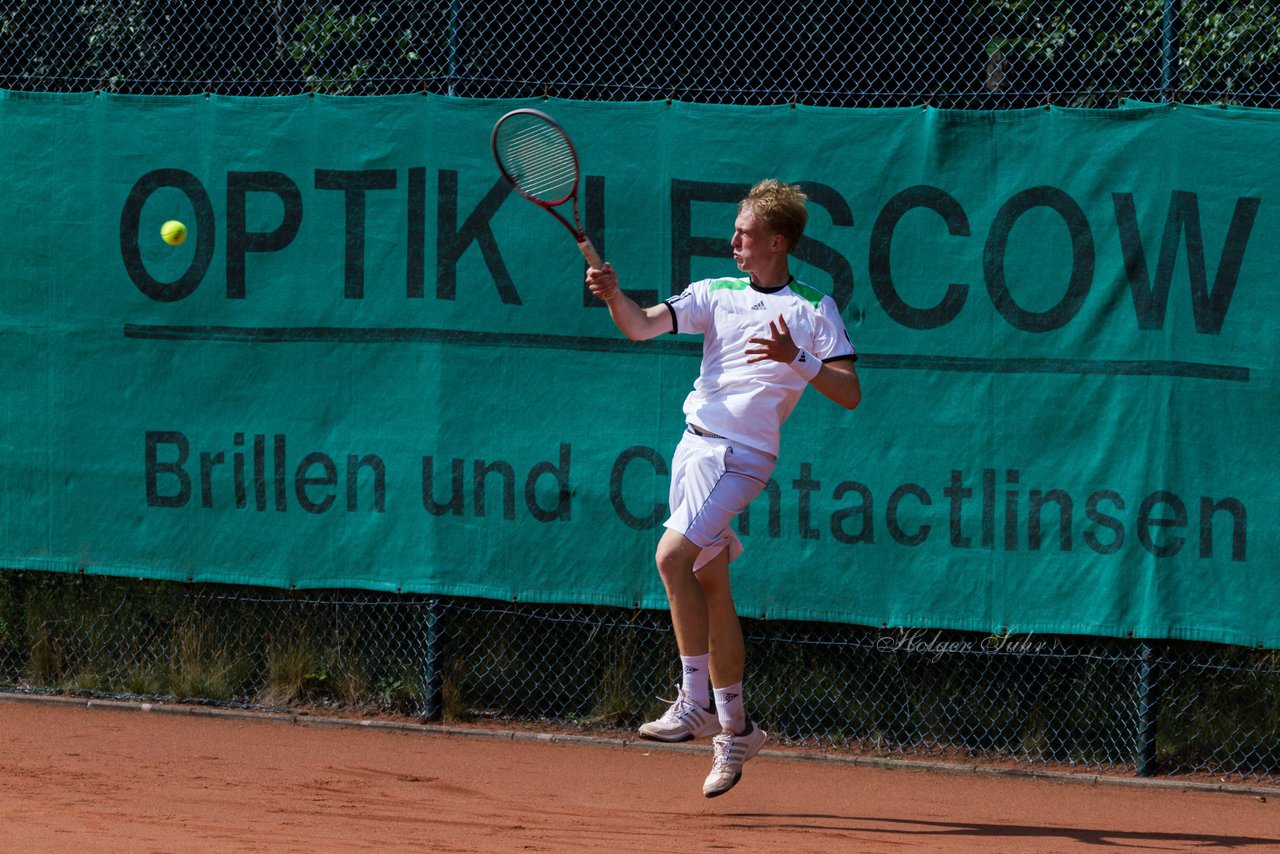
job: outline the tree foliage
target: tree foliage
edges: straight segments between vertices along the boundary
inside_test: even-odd
[[[1003,0],[975,5],[974,13],[991,19],[993,36],[987,45],[988,54],[1025,73],[1028,68],[1043,80],[1070,82],[1057,90],[1074,103],[1090,103],[1118,96],[1187,101],[1247,100],[1266,103],[1275,101],[1280,44],[1280,20],[1272,2],[1223,3],[1200,0],[1116,0],[1108,5],[1057,0]]]
[[[1273,3],[1194,0],[1114,0],[1106,4],[1069,0],[976,0],[972,3],[823,0],[710,4],[681,0],[545,0],[536,4],[500,0],[478,3],[465,0],[350,2],[290,0],[116,0],[109,2],[13,0],[0,6],[0,88],[41,90],[91,90],[175,94],[203,92],[270,95],[309,92],[360,94],[430,91],[477,97],[525,97],[536,94],[607,100],[670,98],[738,103],[803,102],[847,106],[875,106],[930,102],[944,107],[1012,107],[1046,103],[1111,106],[1121,97],[1274,104],[1280,90],[1280,19]]]

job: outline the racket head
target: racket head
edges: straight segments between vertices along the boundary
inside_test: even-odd
[[[516,191],[530,201],[548,208],[561,204],[576,196],[579,178],[579,166],[577,154],[566,132],[553,118],[538,110],[523,108],[506,113],[496,122],[491,134],[491,148],[499,170]]]

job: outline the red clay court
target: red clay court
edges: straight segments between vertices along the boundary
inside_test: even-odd
[[[5,850],[123,852],[312,852],[345,851],[520,852],[604,851],[877,852],[913,850],[934,852],[1257,851],[1280,850],[1280,797],[1264,790],[1214,791],[1177,784],[965,772],[819,761],[770,749],[748,763],[741,784],[718,800],[703,799],[699,788],[709,766],[710,746],[664,746],[613,739],[587,739],[423,727],[370,725],[170,707],[142,711],[139,704],[37,699],[0,695],[0,729],[5,733],[0,810]]]

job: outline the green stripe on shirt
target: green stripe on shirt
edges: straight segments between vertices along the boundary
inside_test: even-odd
[[[734,278],[723,278],[711,282],[708,287],[709,292],[715,291],[720,289],[739,290],[744,290],[749,287],[749,280]]]
[[[818,308],[825,294],[815,288],[800,282],[793,280],[791,284],[792,291],[811,304],[816,308]]]

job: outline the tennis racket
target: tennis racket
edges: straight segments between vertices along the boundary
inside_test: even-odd
[[[496,122],[491,134],[491,146],[496,163],[503,176],[521,196],[549,212],[567,228],[590,266],[600,268],[603,262],[583,229],[579,215],[578,194],[580,172],[577,154],[566,132],[553,118],[538,110],[523,108],[506,113]],[[571,202],[572,221],[556,209],[567,202]]]

